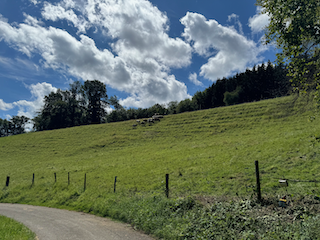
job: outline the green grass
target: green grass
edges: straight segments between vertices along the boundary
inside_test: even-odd
[[[0,239],[3,240],[34,240],[35,238],[35,234],[33,233],[26,227],[20,223],[17,222],[12,219],[5,217],[0,215]]]
[[[226,195],[245,194],[255,181],[254,161],[259,160],[263,191],[270,192],[276,190],[277,180],[282,177],[297,180],[309,180],[320,179],[319,151],[317,137],[320,132],[319,118],[312,122],[308,121],[312,104],[307,99],[288,97],[234,106],[166,116],[162,121],[151,126],[132,128],[133,121],[77,127],[65,129],[24,134],[0,139],[0,152],[1,166],[0,173],[4,185],[6,176],[10,176],[10,190],[18,189],[19,196],[33,191],[30,187],[33,173],[35,173],[35,191],[60,187],[67,188],[67,173],[70,172],[71,188],[82,189],[84,174],[87,173],[87,190],[97,192],[112,192],[114,177],[118,176],[117,191],[132,192],[163,192],[166,172],[170,174],[170,187],[172,196],[191,195]],[[298,192],[305,190],[306,183],[300,182],[290,184],[289,189]],[[57,173],[57,183],[54,185],[54,173]]]
[[[0,178],[5,186],[6,176],[10,176],[10,185],[0,192],[0,202],[15,202],[60,207],[81,210],[132,222],[129,212],[137,211],[129,207],[125,210],[114,210],[109,206],[129,206],[132,199],[137,199],[136,209],[144,205],[144,199],[164,196],[166,173],[170,174],[170,197],[174,199],[190,196],[197,199],[220,197],[246,199],[254,194],[255,176],[254,161],[259,160],[262,192],[263,197],[278,196],[289,193],[291,197],[311,194],[319,196],[320,192],[313,180],[320,180],[320,151],[319,146],[320,120],[308,121],[314,110],[312,96],[291,96],[269,100],[167,116],[152,126],[140,126],[133,128],[134,120],[123,122],[86,126],[24,134],[10,137],[0,138]],[[279,178],[289,179],[289,187],[285,189],[278,186]],[[158,236],[165,236],[164,232],[168,232],[165,227],[161,230],[149,230]],[[113,193],[114,179],[117,175],[117,194]],[[85,172],[87,176],[86,192],[83,185]],[[31,186],[33,172],[35,176],[35,184]],[[57,183],[54,182],[54,173],[57,173]],[[68,186],[68,172],[70,172],[70,185]],[[179,225],[179,219],[171,226]],[[141,227],[148,232],[148,228]]]

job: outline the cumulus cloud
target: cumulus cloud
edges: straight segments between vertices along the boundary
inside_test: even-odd
[[[75,6],[75,3],[71,1],[66,1],[66,0],[59,3],[56,5],[46,2],[44,4],[44,8],[42,12],[42,16],[47,20],[57,21],[58,20],[66,20],[73,24],[78,30],[80,32],[85,33],[87,28],[89,28],[89,24],[84,17],[76,15],[74,11],[71,8]]]
[[[45,67],[58,70],[84,80],[90,80],[97,79],[105,83],[109,87],[126,92],[130,95],[127,99],[120,99],[126,106],[147,107],[151,104],[168,102],[174,100],[179,101],[191,96],[187,93],[187,88],[185,84],[177,80],[170,72],[171,68],[179,68],[187,66],[191,63],[192,47],[180,38],[171,38],[168,34],[168,18],[148,1],[142,0],[121,1],[111,0],[98,0],[82,1],[64,0],[55,4],[45,3],[42,12],[43,19],[54,21],[64,20],[71,24],[78,29],[78,38],[73,36],[64,30],[51,27],[44,27],[42,22],[31,16],[26,15],[26,22],[18,24],[10,24],[4,21],[0,21],[0,40],[4,40],[11,46],[32,58],[35,54],[39,54]],[[102,48],[98,49],[94,40],[85,34],[90,27],[98,28],[111,43]]]
[[[233,26],[223,26],[214,20],[207,20],[203,15],[195,13],[187,13],[180,21],[185,27],[182,38],[173,38],[168,35],[169,29],[169,18],[150,2],[145,0],[61,0],[52,2],[45,1],[41,10],[42,20],[25,14],[24,23],[10,23],[0,15],[0,41],[5,41],[7,45],[23,53],[31,59],[40,56],[40,67],[50,68],[61,72],[66,75],[85,80],[91,80],[96,79],[106,83],[108,87],[127,93],[128,97],[120,100],[121,104],[128,107],[148,107],[156,103],[166,103],[172,101],[179,101],[189,97],[186,84],[180,81],[170,72],[174,68],[184,68],[191,64],[192,54],[196,53],[209,60],[201,67],[199,75],[213,81],[217,79],[245,69],[248,65],[258,62],[260,53],[265,50],[252,41],[243,36],[239,15],[233,14],[227,17],[229,22],[234,22],[238,30]],[[44,25],[51,21],[66,23],[77,30],[69,33],[66,30]],[[21,111],[25,112],[29,109],[36,109],[30,102],[20,101]],[[197,73],[192,73],[189,77],[190,81],[197,85],[202,86]],[[92,36],[97,36],[104,41],[98,47]],[[252,18],[251,22],[253,27],[259,21]],[[0,63],[4,64],[7,60],[0,57]],[[32,3],[40,5],[40,1],[30,0]]]
[[[198,78],[197,73],[191,73],[189,76],[189,80],[193,83],[198,86],[203,86],[202,82],[200,82],[197,78],[197,76]]]
[[[214,52],[214,56],[210,57],[207,63],[202,66],[200,71],[200,75],[213,81],[232,74],[237,71],[244,71],[249,64],[252,64],[260,61],[259,54],[265,50],[265,47],[259,46],[253,41],[248,39],[239,33],[232,27],[227,27],[223,26],[214,20],[207,20],[202,14],[188,12],[180,21],[185,27],[183,34],[182,34],[185,39],[193,45],[194,51],[200,55],[205,56]]]
[[[29,90],[32,96],[30,100],[29,101],[25,100],[22,100],[16,101],[12,103],[5,103],[2,98],[1,100],[0,98],[0,110],[7,111],[12,109],[16,107],[18,108],[17,116],[25,116],[31,119],[36,115],[36,113],[40,111],[43,106],[44,102],[44,100],[43,102],[45,96],[52,92],[56,92],[57,88],[53,87],[51,84],[44,82],[43,83],[31,84],[30,86],[26,86]],[[29,125],[27,126],[32,127],[30,123]]]
[[[257,33],[263,31],[267,25],[268,25],[270,20],[270,16],[269,15],[265,13],[263,14],[261,13],[263,9],[261,7],[257,7],[257,12],[254,16],[249,18],[249,26],[251,29],[253,33]]]
[[[45,96],[50,94],[52,92],[56,92],[57,88],[53,87],[51,84],[44,82],[42,83],[32,84],[26,87],[30,90],[32,96],[30,101],[24,100],[20,100],[13,103],[11,104],[19,108],[17,116],[23,116],[21,115],[31,118],[33,118],[37,112],[39,112],[43,106],[44,102],[43,101]]]

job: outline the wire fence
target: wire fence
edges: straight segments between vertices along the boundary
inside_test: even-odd
[[[252,177],[253,175],[253,167],[251,170],[246,167],[247,175],[251,175],[251,179],[247,179],[249,184],[245,184],[245,189],[246,193],[254,193],[258,202],[261,202],[263,198],[263,194],[264,186],[271,181],[272,182],[277,182],[277,187],[284,187],[286,192],[290,184],[299,184],[303,183],[314,184],[315,189],[320,181],[316,180],[285,179],[284,177],[279,179],[272,179],[261,176],[259,168],[259,162],[255,160],[255,182]],[[38,176],[38,180],[35,173],[32,173],[32,178],[30,174],[29,184],[28,184],[28,180],[24,178],[22,181],[24,185],[29,185],[31,189],[36,185],[37,181],[40,182],[44,185],[48,185],[50,182],[57,185],[58,177],[63,180],[58,183],[67,185],[68,187],[72,184],[71,174],[70,172],[66,172],[62,173],[58,176],[58,172],[54,172],[52,177],[52,181],[48,181],[48,176],[45,181],[43,176]],[[73,173],[74,179],[73,184],[75,184],[84,191],[88,190],[87,189],[87,173],[77,172],[79,173]],[[161,183],[162,185],[161,190],[168,199],[170,196],[170,189],[169,174],[165,174]],[[115,193],[119,190],[117,185],[119,181],[118,176],[114,176],[114,179],[111,186],[111,177],[107,179],[108,184],[104,180],[100,180],[105,182],[104,187],[108,185],[109,189],[113,186],[112,192]],[[12,178],[11,176],[6,176],[5,183],[5,188],[9,188],[11,186]],[[82,188],[81,186],[81,182],[83,182]],[[174,181],[172,184],[175,185]],[[229,178],[232,180],[232,177]]]

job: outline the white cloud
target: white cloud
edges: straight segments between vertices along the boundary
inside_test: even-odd
[[[45,2],[44,4],[44,8],[42,12],[42,16],[47,20],[57,21],[58,20],[66,20],[70,22],[77,28],[79,32],[85,33],[87,28],[89,28],[89,23],[82,17],[77,16],[73,10],[71,9],[67,9],[70,7],[74,7],[74,3],[71,1],[64,1],[55,5],[50,4],[52,3]]]
[[[266,26],[268,26],[270,20],[270,16],[269,15],[265,13],[263,14],[261,13],[263,9],[261,7],[257,7],[257,12],[254,16],[249,18],[249,26],[251,29],[253,33],[257,33],[262,31],[264,30]]]
[[[79,1],[65,0],[55,5],[45,2],[42,15],[45,19],[54,21],[65,20],[69,22],[78,29],[78,39],[63,30],[51,27],[44,27],[42,23],[33,17],[26,15],[25,23],[12,25],[0,20],[0,40],[6,41],[9,45],[22,52],[31,58],[36,54],[41,54],[43,65],[48,68],[52,68],[85,80],[97,79],[107,84],[107,86],[128,93],[130,97],[121,100],[126,106],[147,107],[156,103],[164,103],[175,100],[179,101],[191,96],[187,92],[187,88],[185,84],[177,80],[170,72],[171,68],[179,68],[187,66],[191,63],[192,47],[180,38],[170,38],[167,32],[169,28],[167,16],[161,12],[148,1],[142,0],[121,1],[111,0],[97,0]],[[83,34],[91,27],[100,30],[111,43],[103,49],[98,49],[94,40]],[[111,46],[113,52],[109,51]]]
[[[12,102],[13,105],[18,107],[19,108],[17,116],[22,116],[22,115],[27,117],[32,118],[36,115],[36,113],[40,111],[43,106],[44,102],[44,97],[52,92],[56,92],[57,88],[53,87],[51,84],[44,82],[42,83],[33,84],[29,86],[26,87],[30,90],[32,96],[30,101],[24,100],[20,100],[13,103]]]
[[[12,109],[16,107],[18,107],[18,111],[16,115],[19,116],[25,116],[31,119],[36,115],[36,113],[40,111],[43,106],[44,102],[44,97],[50,93],[52,92],[56,92],[57,88],[53,87],[51,84],[44,82],[42,83],[33,84],[29,86],[26,87],[30,90],[32,96],[30,101],[25,100],[21,100],[11,103],[5,103],[1,98],[0,101],[0,110],[7,111]]]
[[[7,111],[15,107],[14,106],[14,105],[10,103],[6,103],[2,100],[4,99],[0,99],[0,110]]]
[[[185,41],[180,38],[172,38],[168,35],[169,21],[166,15],[148,1],[144,0],[63,0],[53,4],[45,1],[41,14],[43,19],[51,21],[65,21],[77,29],[77,36],[73,36],[65,30],[46,26],[41,20],[25,14],[25,23],[10,23],[0,15],[0,41],[5,41],[8,45],[25,54],[31,59],[35,56],[41,56],[41,66],[59,71],[66,75],[70,75],[83,80],[90,80],[97,79],[107,84],[107,86],[128,93],[129,97],[125,99],[120,99],[120,103],[128,107],[148,107],[156,103],[166,103],[175,100],[179,101],[189,97],[186,85],[178,80],[170,72],[172,68],[182,68],[190,65],[193,52],[208,58],[208,62],[201,67],[199,75],[214,81],[218,78],[230,75],[236,71],[241,71],[256,63],[260,60],[259,55],[265,49],[243,36],[239,15],[233,14],[227,17],[229,22],[234,21],[238,31],[232,26],[223,26],[214,20],[207,20],[203,15],[195,13],[187,13],[180,21],[185,27],[183,34]],[[105,38],[105,46],[97,46],[95,41],[86,34],[90,28],[100,37]],[[20,101],[19,105],[24,113],[29,109],[35,109],[40,103],[27,102]],[[191,73],[188,79],[195,84],[201,86],[197,73]],[[256,30],[260,22],[254,17],[248,22],[251,28]],[[7,59],[0,57],[0,63],[7,64]],[[33,0],[34,5],[40,1]],[[36,65],[32,68],[37,69]]]
[[[267,49],[263,46],[259,46],[253,41],[240,34],[232,27],[227,27],[220,25],[216,20],[208,20],[201,14],[188,12],[180,21],[185,27],[183,34],[186,40],[192,44],[195,52],[203,56],[207,56],[213,52],[215,55],[209,58],[207,63],[201,67],[200,75],[213,81],[223,77],[229,76],[237,71],[244,71],[248,65],[251,65],[260,61],[259,54]]]
[[[197,73],[191,73],[189,76],[189,80],[193,83],[198,86],[203,86],[202,82],[200,82],[197,78]]]

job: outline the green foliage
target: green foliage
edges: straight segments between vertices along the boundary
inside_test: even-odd
[[[26,227],[20,223],[17,222],[12,219],[2,216],[0,216],[0,239],[3,240],[34,240],[35,238],[35,234],[33,233]]]
[[[185,100],[179,102],[178,106],[177,104],[176,112],[179,113],[187,112],[196,110],[196,106],[194,102],[189,99],[185,99]]]
[[[177,101],[171,101],[170,103],[169,101],[168,108],[168,114],[175,114],[177,113],[177,109],[178,103]]]
[[[2,119],[0,117],[0,137],[2,137],[14,135],[21,134],[25,132],[25,126],[29,121],[30,119],[24,116],[13,116],[10,120]]]
[[[52,92],[44,98],[44,106],[38,115],[33,119],[34,125],[34,129],[37,131],[57,129],[87,124],[103,122],[106,113],[104,109],[107,105],[106,85],[96,80],[92,81],[86,81],[83,85],[78,81],[70,84],[70,89],[65,91],[58,89],[58,92]]]
[[[223,101],[226,105],[227,106],[237,104],[239,101],[239,96],[241,91],[241,87],[238,86],[234,91],[230,92],[226,91],[224,94],[224,98]]]
[[[89,81],[85,81],[83,87],[82,85],[82,90],[83,96],[87,104],[87,114],[88,122],[98,124],[96,123],[101,123],[106,113],[104,109],[107,105],[107,101],[108,97],[106,92],[107,92],[105,84],[97,80]]]
[[[284,65],[280,64],[275,67],[269,60],[266,66],[263,62],[260,67],[255,67],[251,70],[247,70],[232,77],[219,79],[203,92],[198,92],[193,96],[192,101],[196,104],[192,107],[196,110],[235,104],[240,103],[258,101],[264,99],[279,97],[288,95],[291,91],[289,78],[286,76],[287,72]]]
[[[307,90],[311,88],[313,89],[319,82],[319,63],[320,23],[320,2],[316,0],[300,1],[302,0],[257,0],[257,4],[263,8],[263,13],[267,13],[270,18],[270,22],[266,30],[266,44],[276,43],[278,48],[282,50],[282,52],[278,54],[278,61],[283,62],[287,61],[289,63],[288,68],[294,85],[297,90]]]

